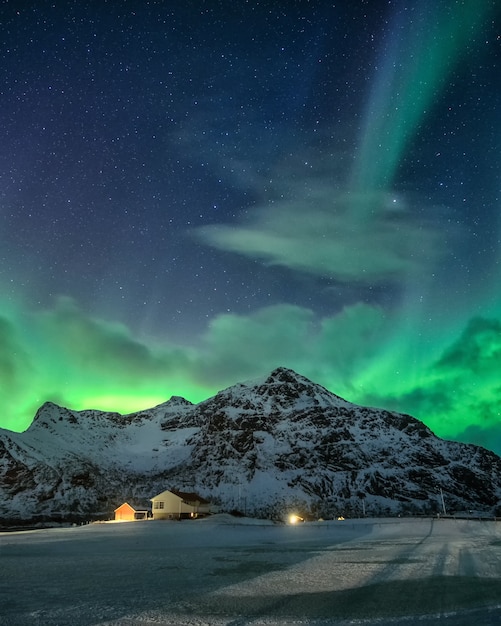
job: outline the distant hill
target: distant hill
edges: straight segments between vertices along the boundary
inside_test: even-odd
[[[22,434],[0,429],[0,519],[11,520],[108,518],[119,504],[127,500],[148,499],[164,489],[175,488],[197,492],[227,511],[235,509],[253,515],[282,518],[292,508],[317,516],[401,514],[414,513],[441,513],[444,503],[448,512],[472,510],[494,513],[501,497],[501,458],[481,447],[439,439],[421,422],[408,415],[354,405],[291,370],[280,367],[261,380],[237,384],[196,405],[177,397],[151,409],[127,415],[94,410],[74,411],[49,403],[42,405],[29,429]]]

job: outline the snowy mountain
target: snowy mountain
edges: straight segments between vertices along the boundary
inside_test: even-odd
[[[74,411],[49,403],[42,405],[29,429],[21,434],[0,429],[0,520],[110,517],[116,507],[126,500],[147,499],[168,488],[196,491],[225,510],[238,509],[249,514],[280,517],[294,507],[314,515],[330,516],[344,514],[433,513],[466,509],[494,511],[501,496],[501,457],[480,447],[439,439],[421,422],[407,415],[354,405],[291,370],[279,367],[263,380],[237,384],[196,405],[177,397],[149,410],[125,415],[94,410]]]

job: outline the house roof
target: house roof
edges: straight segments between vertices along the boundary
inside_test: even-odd
[[[173,494],[180,498],[187,503],[211,504],[210,502],[198,494],[194,492],[186,492],[175,489],[170,489],[158,494],[151,499],[152,501],[155,500],[164,493],[168,492]]]
[[[202,504],[209,504],[209,501],[205,499],[198,494],[194,492],[185,492],[173,489],[170,491],[187,502],[198,502]]]

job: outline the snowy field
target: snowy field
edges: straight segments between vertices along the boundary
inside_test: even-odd
[[[237,519],[222,515],[204,520],[180,522],[146,522],[93,524],[81,527],[0,533],[0,622],[2,626],[60,625],[83,626],[131,626],[136,625],[203,626],[367,624],[401,624],[427,626],[434,624],[472,626],[501,624],[501,523],[460,520],[351,520],[302,524],[291,526]]]

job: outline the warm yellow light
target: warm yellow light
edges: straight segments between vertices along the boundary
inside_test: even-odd
[[[289,517],[289,523],[292,524],[296,524],[299,522],[303,521],[303,518],[295,514],[291,514]]]

